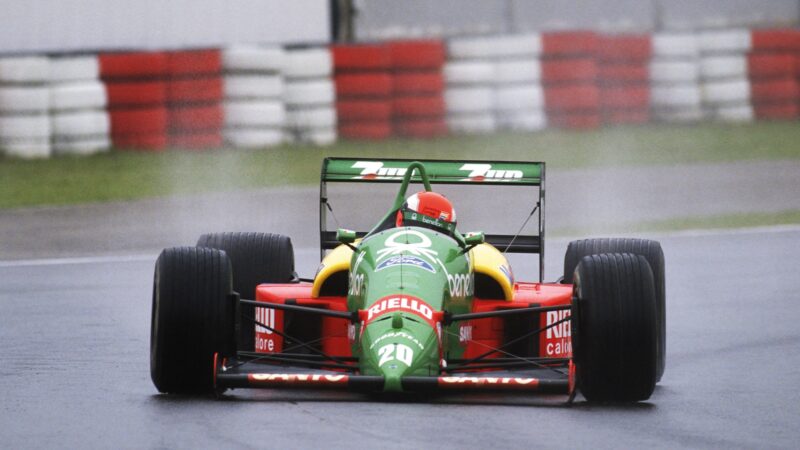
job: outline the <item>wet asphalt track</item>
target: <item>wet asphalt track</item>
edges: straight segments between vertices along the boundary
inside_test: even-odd
[[[567,408],[556,398],[487,395],[422,398],[390,401],[336,392],[278,391],[235,391],[221,399],[159,396],[149,379],[149,322],[152,273],[155,254],[94,260],[0,262],[0,393],[0,448],[16,448],[487,448],[796,448],[799,439],[800,397],[800,318],[797,244],[800,240],[800,228],[774,229],[660,236],[667,260],[668,351],[666,374],[649,402],[624,406],[591,406],[581,402]],[[560,266],[566,240],[549,241],[547,268],[553,279]],[[297,249],[300,268],[315,267],[317,253],[309,247]]]

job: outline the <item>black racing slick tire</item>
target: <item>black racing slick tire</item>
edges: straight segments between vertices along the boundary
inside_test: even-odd
[[[177,247],[164,249],[156,262],[154,280],[151,321],[150,364],[152,381],[160,392],[194,394],[213,392],[214,354],[230,355],[235,353],[235,302],[232,296],[232,278],[230,261],[224,252],[212,249],[192,247]]]
[[[198,239],[197,246],[217,249],[225,251],[231,261],[233,273],[233,289],[240,294],[241,299],[255,300],[257,285],[264,283],[289,283],[295,278],[293,246],[289,237],[277,234],[249,232],[206,233]],[[241,304],[240,310],[238,351],[254,351],[255,329],[253,322],[255,315],[255,307]]]
[[[574,274],[572,309],[573,321],[572,332],[574,360],[576,366],[578,387],[587,400],[594,402],[626,402],[643,401],[650,397],[656,384],[657,372],[656,302],[653,275],[647,260],[642,255],[607,253],[586,256],[580,260]]]
[[[658,346],[658,380],[662,379],[666,363],[666,317],[665,294],[665,270],[664,255],[660,243],[652,240],[629,238],[599,238],[579,240],[570,242],[565,253],[564,264],[564,274],[563,283],[571,284],[574,271],[580,260],[585,256],[593,254],[612,253],[630,253],[645,256],[653,272],[657,306]]]

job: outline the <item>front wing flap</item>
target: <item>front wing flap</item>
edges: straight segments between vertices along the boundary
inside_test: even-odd
[[[368,392],[375,393],[384,392],[384,377],[352,374],[339,371],[301,368],[289,366],[258,363],[246,370],[239,366],[229,366],[225,360],[215,356],[214,386],[220,391],[231,388],[267,388],[340,389],[358,392]],[[553,376],[553,372],[539,369],[535,370],[480,372],[463,375],[437,376],[409,376],[401,378],[402,390],[411,392],[464,391],[517,391],[533,393],[571,395],[575,388],[575,369],[571,365],[568,375]]]

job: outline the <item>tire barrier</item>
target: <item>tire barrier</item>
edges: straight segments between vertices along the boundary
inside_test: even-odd
[[[391,52],[386,44],[363,44],[361,45],[336,45],[332,47],[336,96],[336,112],[338,119],[338,132],[343,138],[373,140],[386,139],[392,135],[393,87]]]
[[[223,117],[223,87],[221,50],[208,50],[176,51],[167,53],[166,84],[168,143],[170,147],[198,149],[222,147],[223,141],[222,133]]]
[[[169,62],[169,54],[162,52],[127,52],[125,53],[101,53],[99,57],[100,77],[105,84],[108,100],[108,109],[111,126],[111,140],[115,148],[157,151],[165,149],[168,144],[167,79]]]
[[[32,158],[60,154],[92,154],[111,147],[156,150],[172,147],[203,148],[223,146],[261,148],[292,142],[330,144],[340,136],[358,139],[385,139],[392,136],[435,137],[447,134],[490,133],[499,130],[535,131],[548,127],[595,128],[602,125],[637,124],[654,121],[693,122],[706,118],[720,121],[791,120],[800,117],[800,31],[789,28],[761,29],[721,28],[691,32],[663,32],[652,34],[616,34],[576,31],[456,37],[447,39],[403,40],[319,47],[236,46],[222,50],[138,51],[94,55],[0,56],[0,153],[13,157]]]
[[[316,145],[329,145],[336,141],[337,136],[335,123],[325,123],[316,119],[323,117],[336,117],[335,106],[336,98],[335,85],[332,79],[333,71],[333,57],[330,49],[326,47],[309,47],[305,48],[288,49],[286,53],[284,101],[286,105],[287,115],[287,136],[293,142]]]
[[[224,96],[223,110],[224,116],[223,136],[226,143],[233,147],[250,149],[272,147],[286,142],[287,115],[284,99],[286,85],[283,72],[287,63],[286,52],[280,47],[232,47],[222,51],[222,62],[224,74],[223,92]]]
[[[650,80],[648,67],[652,54],[652,43],[649,35],[639,34],[619,34],[599,36],[597,50],[597,73],[600,101],[600,110],[603,123],[610,124],[642,124],[650,121]]]
[[[50,71],[48,58],[36,56],[0,57],[0,154],[21,158],[48,158],[52,152],[51,136],[52,127],[49,115],[50,99],[48,85]]]
[[[417,40],[413,41],[395,41],[387,43],[392,73],[392,116],[394,133],[400,136],[416,138],[431,138],[443,136],[448,133],[444,87],[443,69],[445,60],[445,46],[441,40]]]
[[[443,73],[446,85],[444,95],[447,114],[447,121],[450,131],[457,134],[473,134],[494,132],[497,128],[497,122],[494,110],[494,93],[495,65],[488,61],[476,60],[452,60],[447,62],[443,68]],[[448,48],[452,52],[453,44]]]
[[[87,155],[107,151],[111,148],[110,131],[110,119],[107,111],[108,99],[106,91],[100,79],[100,69],[98,57],[94,55],[56,57],[50,59],[49,92],[53,131],[52,142],[54,154],[70,154]]]
[[[545,128],[547,121],[544,112],[544,94],[541,86],[542,70],[541,57],[543,42],[540,34],[522,34],[451,39],[448,43],[449,60],[443,69],[447,85],[445,95],[448,125],[453,133],[489,133],[498,129],[535,131]]]
[[[785,120],[796,119],[800,113],[798,106],[800,99],[800,92],[795,65],[797,56],[800,52],[800,31],[792,29],[770,29],[766,30],[752,30],[751,35],[752,46],[747,57],[747,61],[751,92],[751,99],[755,117],[759,119],[776,120]]]
[[[600,91],[598,87],[598,67],[597,56],[599,45],[599,38],[596,33],[589,31],[571,31],[567,32],[550,32],[542,34],[542,82],[544,90],[544,103],[548,123],[555,127],[585,129],[596,128],[601,125],[600,105]]]
[[[122,149],[161,150],[167,147],[192,148],[220,147],[222,143],[221,127],[223,87],[221,77],[221,52],[213,49],[169,52],[141,52],[101,54],[99,58],[100,74],[106,86],[113,144]],[[135,125],[127,124],[128,120],[142,120],[141,124]]]
[[[698,73],[701,81],[701,97],[705,117],[713,120],[733,122],[748,122],[754,119],[750,96],[750,85],[747,72],[746,54],[751,47],[750,31],[743,29],[704,30],[697,34],[697,45],[700,56]]]
[[[703,118],[702,99],[700,84],[699,61],[699,49],[696,34],[688,33],[657,33],[652,36],[652,47],[653,55],[649,65],[650,70],[651,108],[652,118],[657,121],[682,123],[699,121]]]

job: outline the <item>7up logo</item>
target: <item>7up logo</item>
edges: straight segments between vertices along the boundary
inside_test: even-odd
[[[460,181],[474,182],[491,181],[509,182],[520,181],[525,177],[523,171],[518,169],[494,169],[490,163],[467,163],[461,164],[457,162],[432,162],[425,165],[431,177],[438,177],[451,179],[456,178]],[[401,180],[408,172],[408,167],[385,167],[383,161],[355,161],[350,168],[359,170],[358,175],[353,176],[352,179],[361,180]],[[467,178],[459,178],[465,176]]]
[[[492,169],[491,164],[485,164],[471,163],[462,165],[459,170],[465,171],[469,171],[468,178],[461,179],[464,181],[482,181],[486,180],[499,181],[511,181],[521,179],[523,178],[523,172],[520,170],[500,170]]]
[[[377,161],[358,161],[353,164],[352,168],[362,169],[360,175],[352,178],[356,179],[401,179],[407,173],[407,168],[393,168],[383,167],[383,162]]]

